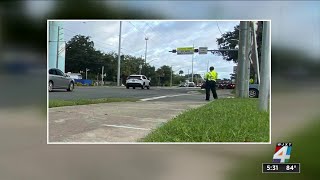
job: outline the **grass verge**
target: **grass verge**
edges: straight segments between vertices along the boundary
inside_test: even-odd
[[[86,99],[68,100],[49,100],[49,108],[55,107],[70,106],[81,105],[94,104],[103,103],[120,102],[134,102],[138,100],[139,99],[131,98],[102,98],[100,99]]]
[[[154,130],[140,141],[151,142],[269,142],[269,112],[262,112],[258,111],[258,99],[220,99],[199,108],[193,109],[179,115],[173,119]]]
[[[272,142],[272,147],[266,149],[270,151],[249,158],[245,157],[242,159],[238,159],[238,163],[234,163],[234,168],[228,173],[229,175],[228,179],[233,180],[245,179],[246,180],[257,180],[255,179],[264,180],[274,179],[289,180],[309,180],[318,179],[315,177],[319,177],[319,158],[316,157],[320,148],[320,144],[316,142],[320,139],[320,117],[314,120],[314,124],[308,127],[310,128],[305,128],[294,136],[290,136],[282,137],[281,142],[290,142],[293,144],[290,158],[289,163],[300,163],[301,167],[301,174],[277,173],[270,173],[266,174],[261,173],[262,169],[262,163],[271,163],[272,161],[275,145],[277,142]]]

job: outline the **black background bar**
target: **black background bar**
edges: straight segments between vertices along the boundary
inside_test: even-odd
[[[300,163],[263,163],[262,166],[262,172],[265,173],[300,173]]]

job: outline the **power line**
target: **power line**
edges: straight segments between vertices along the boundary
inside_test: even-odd
[[[220,29],[218,22],[216,22],[217,28],[218,26],[219,31],[223,37],[223,34]]]
[[[147,37],[146,33],[145,33],[140,30],[130,21],[128,21],[135,29],[141,32],[146,36],[144,37]]]

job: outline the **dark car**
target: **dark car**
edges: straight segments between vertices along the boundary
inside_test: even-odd
[[[235,88],[235,84],[228,84],[226,88],[229,89],[234,89]]]
[[[258,98],[259,96],[259,84],[249,84],[249,97],[252,98]]]

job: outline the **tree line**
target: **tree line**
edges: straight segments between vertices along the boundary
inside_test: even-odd
[[[89,36],[77,35],[70,40],[66,43],[66,55],[65,59],[66,63],[66,72],[81,73],[84,78],[86,69],[90,70],[87,75],[89,79],[96,81],[101,81],[102,66],[104,66],[104,75],[105,73],[104,81],[107,81],[115,83],[117,82],[118,54],[114,52],[107,52],[109,53],[102,52],[94,47],[94,43]],[[120,56],[121,65],[121,69],[120,74],[121,83],[124,84],[128,76],[134,74],[139,74],[140,70],[139,66],[142,65],[141,74],[145,75],[149,78],[151,78],[151,84],[157,86],[169,86],[171,81],[171,72],[172,70],[170,66],[166,65],[161,66],[160,68],[156,68],[148,63],[146,63],[141,57],[137,57],[124,54]],[[191,79],[191,75],[185,74],[181,69],[178,73],[172,72],[172,85],[177,85],[186,80]],[[194,74],[194,79],[195,83],[202,81],[202,77],[198,74]]]

